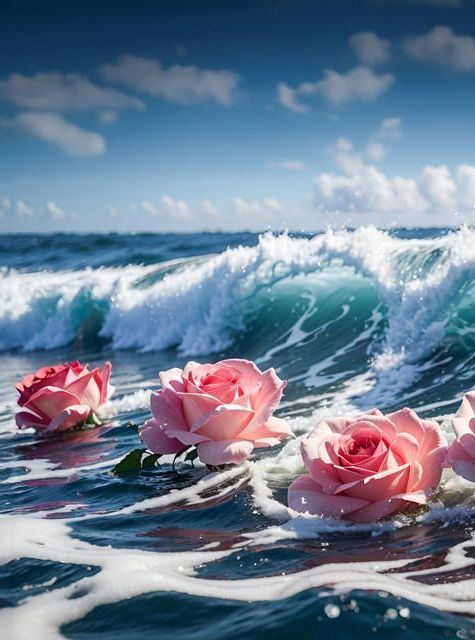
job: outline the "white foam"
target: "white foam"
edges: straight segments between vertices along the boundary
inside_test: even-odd
[[[90,314],[100,309],[101,335],[111,339],[115,348],[136,348],[144,351],[159,350],[177,346],[183,354],[196,355],[220,351],[231,345],[237,332],[243,329],[246,311],[257,292],[285,279],[319,273],[330,267],[341,266],[353,269],[375,282],[388,309],[388,324],[382,352],[374,358],[372,390],[367,404],[390,402],[398,392],[410,386],[421,370],[420,364],[443,339],[445,325],[457,292],[473,271],[475,263],[475,233],[466,228],[442,238],[427,240],[400,240],[369,226],[353,231],[331,231],[309,239],[265,234],[256,246],[230,249],[216,256],[174,264],[171,273],[162,265],[159,280],[146,284],[156,267],[131,266],[120,268],[87,269],[81,272],[37,273],[1,272],[0,348],[21,347],[25,349],[54,348],[71,341]],[[276,345],[262,360],[298,343],[306,334],[302,327],[319,302],[312,299],[294,326],[289,327],[281,345]],[[308,371],[308,383],[323,382],[318,369]],[[364,338],[360,335],[348,348]]]
[[[47,480],[63,478],[68,478],[89,471],[99,469],[112,469],[123,457],[118,457],[100,461],[92,464],[65,468],[58,468],[58,465],[48,459],[16,460],[12,462],[6,462],[1,464],[1,468],[20,468],[26,471],[24,473],[10,476],[4,480],[0,482],[0,484],[14,484],[42,480]]]
[[[86,269],[76,272],[42,272],[24,273],[4,269],[0,271],[0,294],[2,301],[0,316],[0,350],[21,347],[26,350],[39,349],[52,349],[69,343],[74,337],[83,313],[87,311],[88,304],[109,301],[113,304],[114,296],[127,289],[139,278],[150,272],[151,268],[130,266],[125,269],[115,268]]]
[[[62,625],[81,618],[98,606],[122,601],[139,595],[157,592],[177,592],[201,597],[248,602],[271,601],[290,597],[311,588],[326,588],[341,594],[363,588],[390,593],[441,610],[471,615],[474,607],[475,579],[470,579],[448,584],[438,581],[428,584],[414,580],[414,576],[426,576],[467,567],[474,562],[466,553],[475,545],[473,541],[461,543],[448,551],[442,568],[415,570],[409,566],[417,559],[359,562],[330,563],[297,572],[256,578],[229,580],[203,578],[196,574],[196,567],[223,559],[234,551],[203,551],[167,553],[101,547],[74,538],[68,525],[61,520],[19,516],[0,516],[0,531],[4,542],[0,549],[0,560],[4,563],[23,557],[57,562],[99,567],[100,571],[82,578],[63,588],[54,588],[36,595],[25,597],[16,608],[0,610],[0,624],[9,631],[9,640],[24,640],[33,637],[43,640],[56,640],[63,637],[59,629]]]
[[[148,286],[144,285],[143,278],[153,273],[154,267],[137,267],[87,269],[81,272],[39,273],[20,273],[13,270],[1,272],[0,293],[3,301],[0,318],[1,348],[22,347],[26,349],[53,348],[71,341],[90,306],[102,305],[104,318],[101,334],[111,339],[116,348],[134,348],[150,350],[179,346],[183,353],[199,354],[221,350],[230,345],[235,331],[243,328],[243,312],[247,300],[251,300],[258,290],[287,278],[318,272],[335,260],[376,278],[382,287],[390,288],[393,275],[386,257],[402,243],[370,226],[354,232],[331,232],[309,239],[295,239],[286,235],[276,236],[269,234],[262,236],[257,246],[230,249],[219,255],[192,263],[188,261]]]
[[[130,394],[125,395],[120,398],[113,398],[103,405],[100,410],[100,417],[105,419],[114,417],[120,414],[142,409],[147,409],[150,405],[150,396],[153,390],[149,389],[140,389]]]
[[[285,487],[303,468],[300,452],[300,441],[325,415],[358,411],[342,397],[341,406],[331,405],[317,410],[309,417],[292,418],[291,425],[296,437],[286,442],[281,450],[221,473],[207,473],[202,466],[195,470],[195,481],[191,486],[127,505],[119,510],[75,516],[79,504],[66,505],[52,512],[40,511],[27,515],[0,515],[0,562],[6,563],[23,557],[97,567],[101,570],[62,588],[47,584],[48,590],[29,597],[29,588],[17,608],[0,610],[0,624],[9,629],[11,640],[23,640],[33,636],[39,640],[62,638],[60,626],[79,619],[98,606],[153,592],[178,592],[206,598],[230,599],[245,602],[279,600],[316,587],[341,595],[360,588],[386,592],[441,610],[470,615],[475,605],[475,580],[470,579],[444,584],[444,580],[416,581],[415,576],[430,576],[457,570],[474,563],[467,553],[474,547],[474,541],[464,542],[450,549],[441,567],[417,570],[412,566],[417,557],[394,561],[330,563],[289,574],[279,574],[267,577],[227,580],[202,578],[196,572],[197,567],[221,560],[234,553],[258,551],[279,541],[323,537],[335,532],[375,536],[415,523],[404,516],[380,523],[357,525],[314,516],[297,514],[275,498],[274,487]],[[191,552],[163,553],[98,546],[76,539],[69,528],[75,523],[93,518],[125,516],[162,508],[181,508],[210,505],[233,494],[247,484],[251,489],[254,508],[281,523],[266,529],[246,534],[227,551],[215,551],[217,540]],[[435,521],[444,526],[470,516],[473,505],[473,485],[446,471],[443,486],[444,509],[436,505],[429,512],[416,518],[419,523]],[[6,483],[21,483],[28,480],[62,477],[112,466],[118,460],[107,460],[73,469],[57,469],[49,460],[19,461],[4,463],[3,468],[25,467],[29,472],[8,479]]]
[[[248,480],[248,466],[244,465],[231,468],[223,472],[208,473],[201,464],[195,472],[195,483],[183,489],[172,489],[168,493],[131,504],[118,510],[107,512],[101,511],[101,517],[111,517],[121,515],[128,515],[154,509],[180,505],[198,505],[221,499],[234,492]],[[162,456],[161,464],[173,461],[174,456]],[[88,514],[80,518],[85,520],[97,517],[96,514]]]

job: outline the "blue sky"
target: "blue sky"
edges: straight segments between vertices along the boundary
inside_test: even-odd
[[[433,226],[473,223],[475,215],[475,169],[473,115],[475,108],[475,4],[470,0],[251,0],[187,0],[117,2],[29,2],[2,3],[0,10],[0,231],[155,231],[213,229],[319,229],[329,224]]]

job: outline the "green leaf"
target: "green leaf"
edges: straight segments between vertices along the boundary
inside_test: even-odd
[[[90,425],[100,426],[101,422],[94,412],[92,410],[86,420],[85,424]]]
[[[150,469],[154,467],[156,462],[161,456],[161,454],[149,454],[151,455],[146,455],[143,459],[141,463],[141,468],[144,469]]]
[[[112,472],[116,474],[132,472],[137,472],[141,470],[142,466],[141,462],[143,454],[147,451],[144,447],[139,449],[136,449],[128,453],[118,464],[113,467]]]
[[[198,458],[198,453],[196,448],[194,448],[188,452],[183,460],[192,462]]]
[[[161,456],[161,454],[156,454],[146,453],[148,449],[142,448],[131,451],[112,469],[112,473],[125,473],[134,472],[136,473],[143,469],[152,469],[157,461]]]

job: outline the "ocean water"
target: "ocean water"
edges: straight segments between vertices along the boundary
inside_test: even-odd
[[[130,640],[155,637],[189,640],[289,638],[307,640],[331,634],[337,639],[388,638],[475,638],[475,486],[445,471],[441,494],[419,515],[395,517],[373,525],[354,525],[316,517],[294,516],[286,506],[286,487],[302,469],[298,442],[323,416],[378,407],[384,411],[411,405],[424,417],[439,418],[450,440],[450,419],[465,391],[475,387],[475,231],[464,227],[458,230],[398,230],[387,233],[370,227],[307,236],[238,234],[0,236],[0,638],[7,640],[55,639]],[[124,476],[111,475],[111,468],[127,452],[139,445],[135,430],[126,424],[147,419],[150,390],[158,388],[157,371],[191,360],[210,361],[232,356],[252,358],[263,368],[273,365],[289,383],[278,415],[287,417],[296,437],[273,450],[261,450],[243,465],[215,474],[198,465],[179,464],[175,474],[167,457],[154,469]],[[77,358],[94,365],[111,359],[116,393],[103,411],[105,427],[46,439],[14,430],[15,380],[41,365]]]

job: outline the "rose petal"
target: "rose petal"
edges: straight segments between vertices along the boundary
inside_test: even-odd
[[[105,362],[102,370],[96,369],[96,380],[100,389],[100,404],[104,403],[111,398],[115,390],[115,388],[110,382],[112,367],[111,363],[108,361]]]
[[[226,359],[217,364],[224,364],[234,368],[240,372],[241,376],[240,384],[246,393],[248,389],[255,387],[260,381],[263,374],[253,361],[243,359]]]
[[[260,381],[259,389],[251,400],[251,404],[254,409],[255,413],[252,424],[259,425],[267,422],[279,405],[282,395],[287,383],[279,378],[272,367],[262,374]]]
[[[174,438],[168,437],[163,428],[163,425],[160,424],[153,418],[143,424],[139,429],[139,435],[142,441],[148,449],[154,453],[163,454],[172,454],[177,453],[183,449],[184,447],[183,443]]]
[[[456,435],[459,440],[464,436],[471,436],[475,435],[475,417],[468,418],[462,417],[454,417],[452,423],[453,428]]]
[[[471,461],[467,461],[460,459],[455,461],[452,465],[453,468],[456,473],[464,478],[469,481],[475,482],[475,462]]]
[[[207,414],[193,426],[193,431],[206,436],[210,439],[215,440],[230,440],[241,436],[244,430],[250,423],[254,416],[254,412],[238,405],[231,404],[218,406],[212,413]]]
[[[179,392],[175,395],[182,401],[183,412],[186,422],[192,431],[196,430],[210,414],[218,408],[220,404],[216,399],[209,395],[194,393]]]
[[[200,460],[204,463],[213,466],[218,466],[224,464],[238,464],[248,458],[254,448],[252,442],[241,440],[221,440],[223,441],[205,442],[197,445],[197,450]]]
[[[448,449],[446,455],[446,464],[451,465],[458,460],[461,460],[469,462],[472,461],[472,456],[469,455],[465,449],[461,444],[459,440],[454,440]]]
[[[447,450],[445,446],[442,446],[426,454],[420,461],[422,469],[422,475],[418,482],[408,488],[413,491],[422,490],[432,493],[436,489],[440,482]]]
[[[56,364],[43,367],[37,370],[36,372],[28,374],[14,386],[21,393],[27,388],[28,388],[35,382],[39,382],[47,378],[50,379],[54,377],[59,373],[63,373],[65,376],[68,369],[68,365],[62,364]]]
[[[432,450],[440,447],[447,446],[446,438],[437,422],[433,420],[422,420],[425,432],[424,438],[420,444],[420,457],[423,457],[427,453]]]
[[[458,440],[453,441],[446,454],[446,464],[449,464],[454,470],[458,474],[471,481],[475,481],[475,474],[471,471],[475,469],[475,460],[468,454],[466,450]]]
[[[410,465],[408,464],[397,469],[378,473],[364,478],[355,482],[339,486],[335,493],[339,494],[343,493],[349,496],[374,502],[385,499],[396,494],[407,492],[407,485],[410,473]]]
[[[295,511],[302,513],[308,513],[325,517],[331,517],[340,518],[368,504],[367,500],[360,499],[339,495],[331,495],[323,493],[321,487],[312,479],[310,475],[305,475],[296,479],[290,486],[288,490],[288,506]]]
[[[337,485],[334,490],[335,490],[341,485],[352,484],[361,480],[368,476],[370,472],[364,469],[341,467],[343,466],[335,467],[335,471],[337,480]]]
[[[311,477],[315,482],[319,483],[322,489],[323,493],[333,493],[336,488],[341,484],[337,475],[335,467],[332,463],[321,458],[319,454],[320,444],[314,436],[301,440],[301,452],[304,463]]]
[[[168,427],[188,431],[188,427],[183,414],[182,404],[176,393],[170,388],[165,388],[151,394],[151,409],[154,419],[165,429]]]
[[[321,421],[310,435],[309,438],[314,438],[321,439],[325,437],[331,433],[335,433],[339,434],[344,432],[347,427],[351,424],[351,420],[347,418],[330,417],[332,418],[327,418]]]
[[[72,370],[71,366],[65,365],[53,365],[48,367],[44,367],[35,372],[24,377],[23,380],[15,385],[17,391],[21,394],[18,400],[18,405],[23,406],[31,396],[40,389],[45,386],[55,386],[63,389],[69,379],[69,375]],[[76,379],[72,373],[71,380]]]
[[[410,468],[410,474],[408,480],[408,491],[415,490],[421,488],[420,484],[423,477],[423,468],[421,464],[417,461],[412,461]]]
[[[406,510],[412,503],[419,504],[426,504],[426,496],[421,492],[415,493],[396,495],[368,505],[359,510],[349,514],[346,519],[356,523],[370,523],[381,519],[384,517]]]
[[[65,408],[60,414],[56,415],[47,428],[46,431],[50,432],[57,431],[63,431],[68,429],[85,423],[91,412],[89,405],[80,405],[71,405]]]
[[[425,431],[422,422],[414,411],[408,408],[404,408],[388,415],[387,416],[395,425],[398,432],[405,432],[410,434],[415,437],[417,441],[421,443],[424,439]]]
[[[169,389],[175,391],[182,391],[183,389],[182,370],[178,368],[171,368],[171,369],[164,371],[159,372],[159,377],[161,385],[163,389]]]
[[[412,434],[404,432],[399,432],[390,447],[391,451],[399,458],[399,464],[403,463],[412,462],[417,459],[420,449],[420,443]]]
[[[82,404],[77,396],[65,390],[54,387],[45,386],[30,397],[27,406],[36,412],[40,411],[43,415],[52,419],[58,415],[69,406]]]
[[[280,440],[293,434],[288,423],[283,419],[275,417],[271,417],[265,424],[246,427],[241,433],[239,437],[253,441],[257,439],[268,438],[276,438]]]
[[[457,417],[463,417],[470,418],[475,415],[475,391],[471,391],[464,394],[461,404],[455,415]]]
[[[196,365],[187,375],[185,367],[184,384],[184,391],[194,393],[203,393],[213,397],[221,404],[229,404],[244,393],[240,385],[242,375],[239,370],[224,362],[219,362],[215,364],[210,364]]]
[[[175,438],[179,440],[182,444],[187,446],[199,444],[199,443],[208,441],[211,439],[206,436],[186,430],[180,429],[175,429],[167,426],[163,429],[167,436],[171,438]]]
[[[44,429],[50,424],[50,419],[44,416],[38,414],[30,410],[26,407],[25,407],[15,415],[15,421],[18,428],[23,429],[30,428],[34,428],[39,431]]]
[[[381,414],[365,414],[365,415],[358,417],[356,421],[352,423],[351,427],[357,426],[361,424],[367,424],[379,430],[388,444],[391,444],[396,436],[397,432],[396,426],[390,418]]]
[[[78,378],[68,386],[66,390],[70,393],[74,394],[79,400],[81,404],[88,405],[91,409],[96,410],[100,404],[101,392],[96,379],[96,372],[92,371]]]

